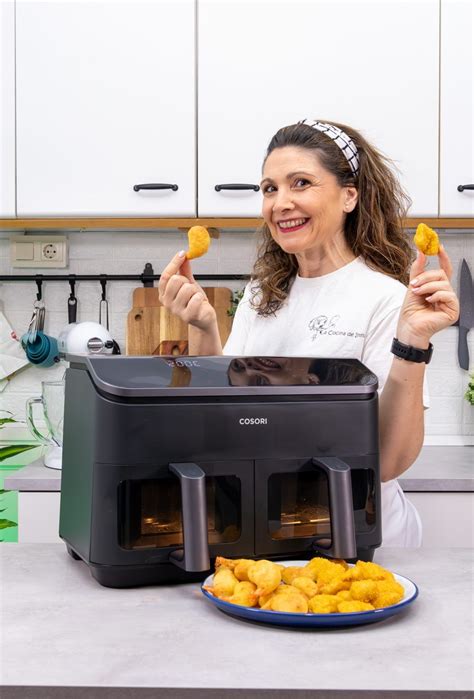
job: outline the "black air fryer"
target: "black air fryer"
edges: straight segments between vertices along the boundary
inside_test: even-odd
[[[71,367],[67,370],[60,521],[60,533],[71,556],[85,561],[100,584],[114,587],[203,580],[217,555],[236,558],[305,559],[320,555],[332,558],[371,560],[381,541],[380,483],[378,452],[378,402],[376,377],[357,360],[271,357],[167,357],[83,356],[68,358]]]

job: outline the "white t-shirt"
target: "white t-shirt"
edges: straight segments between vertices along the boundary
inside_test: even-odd
[[[319,277],[307,278],[296,276],[284,304],[274,316],[260,316],[250,305],[253,284],[248,284],[236,312],[231,333],[223,350],[224,355],[249,356],[349,357],[358,359],[378,376],[379,392],[383,389],[393,358],[390,350],[392,341],[395,336],[400,309],[406,293],[405,285],[382,273],[371,270],[360,257],[336,271]],[[384,546],[416,547],[421,545],[421,523],[416,509],[406,498],[396,479],[382,484],[382,533]],[[425,407],[430,406],[425,377],[423,401]]]

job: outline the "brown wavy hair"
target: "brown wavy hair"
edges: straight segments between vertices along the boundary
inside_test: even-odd
[[[333,174],[341,187],[352,186],[358,190],[358,199],[355,209],[346,215],[344,229],[346,242],[355,256],[361,256],[367,265],[407,285],[409,280],[409,270],[413,257],[411,245],[403,230],[403,221],[411,201],[402,188],[392,169],[394,163],[374,147],[356,130],[344,124],[325,121],[344,131],[356,145],[359,157],[359,169],[356,177],[352,172],[351,167],[340,149],[331,138],[308,125],[299,123],[281,128],[272,138],[266,152],[265,161],[273,150],[287,146],[304,148],[314,152],[324,168]],[[268,226],[264,223],[258,232],[260,237],[257,255],[252,274],[252,286],[255,290],[251,303],[260,315],[272,315],[281,307],[288,294],[298,269],[296,255],[285,253],[272,237]]]

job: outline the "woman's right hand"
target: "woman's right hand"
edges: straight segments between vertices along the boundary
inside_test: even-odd
[[[217,323],[215,310],[209,302],[203,289],[196,281],[193,276],[190,263],[186,257],[184,251],[180,251],[173,258],[163,271],[158,285],[160,302],[172,313],[177,316],[184,322],[194,326],[204,331],[211,329]]]

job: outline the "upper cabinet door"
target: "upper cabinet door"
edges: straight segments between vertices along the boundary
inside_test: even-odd
[[[0,5],[0,217],[15,217],[15,81],[14,77],[15,71],[14,63],[15,59],[14,46],[14,0],[4,0]]]
[[[17,0],[17,160],[18,216],[167,216],[195,216],[195,14],[194,0],[96,0],[89,2],[66,0],[55,2]],[[179,189],[157,189],[134,191],[133,187],[140,184],[175,184]]]
[[[462,192],[458,192],[458,186],[469,184],[474,186],[474,5],[472,0],[441,0],[441,73],[440,202],[440,216],[474,216],[474,191],[466,189]]]
[[[216,191],[214,186],[222,184],[257,184],[261,178],[261,167],[270,138],[278,128],[306,118],[334,120],[353,126],[395,162],[403,185],[414,202],[409,215],[436,216],[438,211],[438,127],[439,11],[438,0],[369,0],[354,2],[350,0],[251,0],[198,0],[199,36],[199,107],[199,216],[252,216],[260,214],[261,194],[252,190]]]

